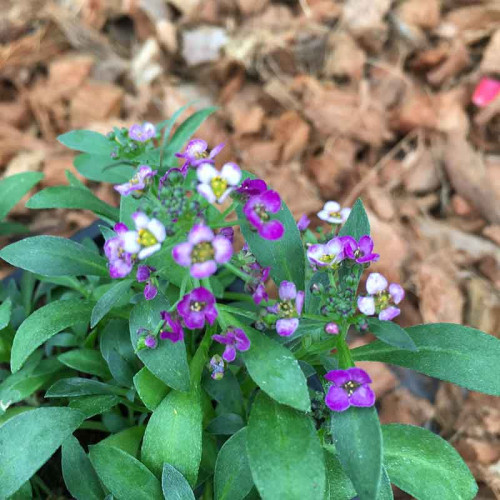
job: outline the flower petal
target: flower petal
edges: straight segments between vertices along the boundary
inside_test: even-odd
[[[373,295],[383,291],[388,287],[388,283],[385,277],[379,273],[371,273],[368,277],[366,284],[366,289],[369,294]]]
[[[192,227],[189,233],[188,238],[189,243],[193,245],[193,246],[198,244],[202,242],[211,242],[214,238],[214,234],[211,228],[203,224],[197,224]]]
[[[149,283],[145,286],[144,292],[144,296],[146,300],[151,300],[155,298],[158,292],[157,288],[153,285],[153,284]]]
[[[221,177],[227,181],[229,185],[234,186],[238,185],[241,179],[242,174],[240,168],[237,164],[232,162],[229,162],[224,164],[221,170]]]
[[[340,213],[342,221],[343,222],[347,221],[348,218],[351,212],[351,209],[349,208],[345,208],[341,209]]]
[[[350,381],[351,380],[359,384],[368,384],[372,382],[371,378],[370,377],[366,371],[358,367],[351,367],[346,370],[348,373]]]
[[[215,177],[219,175],[219,173],[215,167],[210,163],[204,162],[198,167],[196,171],[198,179],[201,183],[205,184],[209,184],[211,180]]]
[[[205,184],[201,183],[203,184],[198,184],[197,188],[197,192],[202,196],[210,203],[214,203],[217,199],[210,185],[209,184]]]
[[[236,339],[235,344],[236,348],[240,351],[247,351],[250,347],[251,343],[249,339],[245,333],[242,329],[237,328],[234,330],[234,334]]]
[[[372,254],[373,248],[374,248],[374,244],[372,238],[368,235],[364,235],[359,239],[358,246],[361,251],[364,255],[367,255]]]
[[[305,298],[305,294],[304,291],[298,291],[297,294],[295,304],[298,315],[299,314],[300,316],[303,308]]]
[[[296,287],[294,283],[289,281],[282,281],[279,287],[279,296],[282,301],[291,300],[295,299],[297,295],[297,292]]]
[[[109,269],[110,277],[114,279],[118,278],[122,278],[128,275],[131,271],[133,267],[133,264],[131,260],[116,259],[116,260],[111,261],[109,265]]]
[[[389,294],[391,295],[392,299],[395,304],[399,304],[404,298],[405,296],[405,292],[403,288],[398,284],[393,283],[389,285]]]
[[[233,248],[231,243],[228,238],[221,235],[217,235],[214,239],[212,243],[215,255],[215,261],[220,264],[230,261],[233,254]]]
[[[134,222],[137,229],[142,229],[146,228],[149,222],[149,218],[148,217],[145,213],[139,211],[134,213],[131,216]]]
[[[354,392],[349,399],[350,399],[350,404],[354,406],[361,407],[369,407],[374,405],[375,401],[375,395],[372,389],[368,385],[364,385],[357,388]]]
[[[324,205],[323,210],[327,211],[328,212],[339,212],[341,208],[340,204],[338,202],[334,201],[327,201]]]
[[[143,260],[147,258],[155,253],[161,249],[161,245],[160,243],[147,247],[144,248],[139,251],[138,256],[137,256],[139,260]]]
[[[357,301],[357,305],[359,310],[364,314],[368,316],[374,315],[375,313],[375,303],[374,298],[370,296],[366,297],[360,296]]]
[[[206,151],[208,147],[208,146],[207,142],[201,139],[193,139],[188,142],[188,143],[185,150],[185,154],[189,155],[189,157],[195,157],[200,154]]]
[[[344,411],[349,408],[350,402],[346,392],[342,388],[333,386],[329,388],[329,389],[327,394],[325,398],[325,402],[328,407],[333,411],[340,412]]]
[[[290,336],[295,332],[298,327],[299,323],[299,318],[285,318],[283,319],[279,319],[276,323],[276,328],[277,332],[280,336],[284,336],[286,337]]]
[[[307,248],[306,254],[310,263],[314,264],[318,266],[325,266],[328,264],[320,260],[325,254],[325,246],[321,244],[314,244]]]
[[[149,279],[151,272],[150,268],[148,266],[144,265],[139,265],[137,270],[136,277],[136,278],[138,282],[143,282]]]
[[[348,382],[350,379],[349,372],[348,374],[347,370],[343,370],[339,369],[340,370],[332,370],[327,372],[324,377],[327,380],[334,383],[335,385],[340,386]]]
[[[272,190],[268,190],[259,195],[260,203],[262,203],[267,211],[271,213],[275,213],[279,211],[281,207],[281,200],[280,196],[277,192]]]
[[[256,227],[260,236],[265,239],[270,240],[278,240],[283,236],[284,232],[284,228],[283,224],[279,221],[275,220],[270,221],[264,224],[259,220],[261,225]],[[249,217],[249,222],[253,223],[252,222]]]
[[[208,277],[214,274],[217,270],[217,263],[213,260],[209,260],[204,262],[192,264],[190,270],[191,275],[195,278],[200,279]]]
[[[236,357],[236,350],[234,346],[232,345],[227,345],[222,356],[223,359],[228,362],[233,362]]]
[[[154,218],[149,221],[149,222],[147,226],[147,229],[153,234],[157,241],[161,243],[165,240],[166,236],[166,231],[164,226],[158,219]]]
[[[392,306],[385,309],[380,312],[378,318],[383,321],[390,321],[396,317],[400,314],[400,309]]]
[[[125,251],[132,254],[138,253],[140,251],[141,247],[138,241],[138,233],[135,231],[128,231],[125,233],[121,233],[120,237],[122,242],[122,246]]]
[[[191,265],[191,254],[193,246],[190,242],[184,242],[173,247],[172,252],[172,257],[178,264],[182,266],[187,267]]]

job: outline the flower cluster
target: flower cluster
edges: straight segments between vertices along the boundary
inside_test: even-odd
[[[297,329],[299,325],[299,318],[302,312],[305,296],[304,291],[297,291],[296,286],[293,282],[287,281],[282,281],[279,287],[279,301],[274,305],[268,307],[268,311],[278,316],[279,318],[276,322],[276,331],[281,336],[287,337],[292,335]]]
[[[229,195],[238,185],[241,179],[241,170],[236,164],[231,162],[224,164],[220,172],[210,163],[204,162],[197,169],[197,175],[199,183],[196,191],[211,203],[223,203]]]
[[[217,334],[212,336],[213,340],[226,346],[222,357],[227,363],[234,361],[236,357],[236,351],[246,351],[250,348],[251,342],[243,330],[235,327],[230,327],[227,331],[222,334]]]
[[[127,196],[133,194],[137,196],[141,196],[147,186],[151,183],[152,179],[157,173],[157,171],[146,165],[140,165],[136,173],[132,179],[126,183],[119,185],[114,186],[115,190],[119,192],[123,196]]]
[[[393,283],[389,285],[387,279],[382,275],[378,273],[371,273],[368,277],[366,284],[366,289],[369,295],[358,297],[358,308],[364,315],[371,316],[377,314],[380,320],[392,320],[400,314],[400,309],[396,307],[404,298],[405,294],[404,290],[399,284]]]
[[[332,383],[327,392],[325,399],[325,403],[332,411],[341,412],[347,410],[350,406],[365,407],[373,406],[375,402],[375,394],[369,385],[372,381],[368,374],[362,369],[357,367],[353,367],[345,370],[333,370],[326,373],[325,379]]]
[[[196,224],[190,231],[186,242],[174,246],[172,253],[173,258],[179,265],[190,268],[190,272],[193,277],[198,279],[205,278],[215,273],[217,269],[217,265],[225,263],[231,259],[233,252],[231,241],[223,235],[219,235],[215,236],[212,230],[204,224]]]
[[[347,219],[350,213],[350,208],[341,208],[340,204],[334,201],[329,201],[325,203],[323,209],[316,215],[322,220],[328,222],[331,224],[343,224]]]
[[[224,147],[224,143],[221,143],[208,152],[208,146],[207,142],[201,139],[194,139],[189,141],[185,149],[184,153],[177,153],[176,156],[184,160],[184,163],[181,168],[184,175],[186,174],[189,167],[197,167],[203,163],[213,163],[215,156],[217,156]]]

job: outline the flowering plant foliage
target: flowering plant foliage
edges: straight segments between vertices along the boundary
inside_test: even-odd
[[[43,189],[26,204],[33,209],[60,207],[91,210],[101,218],[102,250],[91,240],[75,241],[49,236],[33,236],[1,249],[0,258],[26,271],[18,284],[13,279],[0,292],[0,362],[9,364],[0,381],[0,499],[41,489],[38,470],[62,445],[60,468],[66,487],[75,499],[113,498],[318,499],[392,499],[391,482],[418,499],[473,499],[478,487],[454,448],[430,431],[406,425],[379,425],[372,379],[356,362],[379,361],[410,368],[473,390],[500,395],[500,341],[479,331],[454,324],[420,325],[405,329],[394,323],[405,295],[402,287],[369,268],[380,259],[361,200],[350,209],[330,200],[317,215],[328,229],[314,232],[306,215],[296,221],[277,191],[231,162],[216,165],[223,145],[209,146],[204,140],[189,138],[212,109],[195,112],[169,137],[178,113],[162,124],[141,123],[103,135],[81,129],[59,137],[61,143],[82,153],[74,159],[77,170],[88,179],[114,183],[122,198],[118,209],[100,201],[70,173],[68,186]],[[348,335],[364,335],[369,330],[378,340],[355,349],[349,348]],[[19,199],[39,178],[26,178],[22,188],[0,187]],[[0,196],[0,213],[3,217],[17,200]],[[99,432],[87,445],[83,430]]]

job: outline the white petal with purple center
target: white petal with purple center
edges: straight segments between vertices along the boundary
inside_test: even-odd
[[[192,245],[196,245],[202,242],[211,242],[214,238],[214,234],[211,228],[210,228],[204,224],[196,224],[191,230],[188,236],[188,240]]]
[[[186,267],[191,265],[191,253],[193,246],[190,242],[184,242],[173,247],[172,252],[172,256],[175,261],[180,265]]]
[[[216,236],[213,241],[212,245],[215,253],[215,258],[216,262],[221,264],[227,262],[231,259],[233,252],[233,248],[231,243],[228,239],[223,236]]]

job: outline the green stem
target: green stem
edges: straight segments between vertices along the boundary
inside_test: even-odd
[[[224,266],[234,274],[246,282],[250,280],[252,278],[247,274],[245,273],[234,265],[229,262],[225,263]]]
[[[240,222],[237,220],[235,221],[224,221],[221,223],[210,224],[210,226],[212,229],[216,229],[226,227],[230,227],[239,225]]]
[[[344,322],[337,342],[337,349],[339,365],[339,369],[346,369],[354,366],[350,351],[346,341],[346,338],[349,326],[350,323]]]
[[[80,425],[79,429],[83,429],[98,430],[104,432],[108,432],[109,434],[109,431],[105,426],[103,423],[95,421],[87,420]]]
[[[203,370],[203,369],[208,359],[208,354],[212,341],[212,336],[215,332],[217,327],[215,322],[215,325],[207,326],[203,338],[194,355],[190,365],[191,379],[191,387],[195,388],[199,387]]]
[[[224,304],[218,304],[217,306],[220,311],[227,312],[232,314],[249,318],[253,320],[255,320],[256,316],[256,314],[250,311],[245,311],[245,310],[234,307]]]
[[[223,299],[230,300],[242,301],[251,302],[253,303],[253,300],[251,296],[247,294],[235,292],[224,292]]]
[[[49,496],[47,498],[53,497],[52,496],[53,492],[51,490],[39,476],[35,475],[32,478],[32,479],[36,486],[44,492],[44,493]]]
[[[219,221],[224,221],[225,218],[234,210],[235,210],[239,202],[233,201],[229,207],[223,212],[222,212],[220,216]]]
[[[323,323],[327,323],[328,322],[328,318],[325,318],[327,317],[321,315],[307,314],[303,314],[302,313],[301,318],[315,320],[319,321]]]

